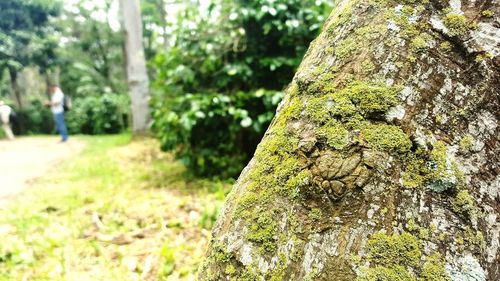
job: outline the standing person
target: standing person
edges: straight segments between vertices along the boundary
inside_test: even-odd
[[[61,142],[66,142],[68,139],[68,135],[67,128],[65,123],[64,114],[64,94],[58,86],[54,85],[49,85],[49,93],[51,94],[51,98],[50,102],[47,102],[46,105],[51,107],[51,110],[53,114],[56,127],[58,131],[61,136]]]
[[[0,101],[0,122],[2,125],[2,127],[9,140],[13,140],[14,139],[14,135],[10,126],[10,117],[12,113],[13,112],[11,107],[5,104],[4,101]]]

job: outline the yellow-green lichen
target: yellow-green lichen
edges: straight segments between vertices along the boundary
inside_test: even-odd
[[[444,23],[447,28],[450,35],[453,36],[459,36],[463,35],[467,33],[469,29],[469,25],[467,19],[464,15],[451,12],[446,14],[443,20]]]
[[[481,62],[488,59],[492,59],[494,57],[493,54],[489,53],[490,52],[487,52],[480,54],[476,56],[475,61],[477,62]]]
[[[407,225],[406,225],[408,230],[410,231],[414,231],[419,229],[421,227],[415,222],[416,221],[412,218],[408,220]]]
[[[426,257],[426,260],[422,268],[422,271],[420,275],[419,281],[452,281],[445,269],[445,263],[442,258],[440,254],[437,253],[434,255]]]
[[[420,35],[418,35],[411,40],[410,47],[414,50],[418,52],[418,51],[422,51],[428,48],[428,43],[425,37]]]
[[[472,141],[472,137],[468,135],[465,136],[461,138],[459,145],[461,151],[465,152],[469,151],[472,147],[473,146]]]
[[[261,249],[268,252],[273,252],[276,248],[276,243],[278,226],[277,225],[270,213],[259,214],[256,222],[251,225],[246,237],[249,241],[257,243],[261,245]]]
[[[435,144],[433,149],[429,152],[419,148],[415,153],[410,153],[405,156],[405,167],[402,176],[404,186],[409,188],[426,187],[435,192],[442,192],[451,189],[456,190],[464,186],[464,173],[459,169],[458,164],[447,156],[448,146],[443,142],[438,140]]]
[[[367,59],[362,62],[361,67],[362,70],[365,74],[373,72],[375,70],[375,66],[371,60]]]
[[[225,263],[230,261],[233,256],[233,254],[228,251],[227,250],[225,246],[221,242],[217,241],[212,243],[212,252],[213,258],[216,262]]]
[[[316,221],[321,219],[322,217],[322,213],[321,209],[317,208],[313,208],[310,212],[309,216],[310,216],[311,219],[316,220]]]
[[[484,10],[480,13],[485,17],[486,17],[490,18],[493,17],[495,13],[493,11],[489,10]]]
[[[389,267],[395,265],[415,267],[419,267],[420,259],[422,255],[420,248],[420,242],[416,237],[408,233],[396,234],[390,236],[379,231],[378,233],[373,234],[368,243],[369,256],[368,258],[372,264]]]
[[[272,270],[270,272],[265,279],[265,280],[274,281],[283,281],[285,277],[287,265],[288,260],[285,254],[286,253],[280,252],[278,255],[278,260],[275,268]]]
[[[371,83],[355,81],[342,90],[340,94],[348,97],[351,101],[361,112],[365,116],[375,113],[384,113],[390,108],[398,104],[399,101],[397,96],[399,91],[402,90],[397,86],[388,86],[382,83],[373,82]]]
[[[471,247],[477,247],[477,249],[481,252],[485,250],[486,246],[486,241],[485,241],[483,233],[480,231],[473,231],[468,225],[465,229],[464,234],[464,241]]]
[[[349,133],[347,129],[340,123],[335,121],[331,121],[326,124],[318,129],[317,133],[319,137],[326,139],[326,143],[330,146],[336,149],[341,150],[349,144]]]
[[[238,203],[236,209],[236,217],[241,217],[252,207],[259,201],[259,196],[257,193],[253,192],[246,192],[238,201]]]
[[[447,154],[448,148],[446,144],[441,141],[435,143],[433,150],[430,152],[429,159],[429,174],[427,175],[428,183],[430,189],[436,192],[442,192],[456,186],[458,182],[459,178],[459,172],[454,166],[452,161],[448,160]]]
[[[405,168],[404,172],[402,176],[404,186],[410,188],[415,188],[423,186],[427,176],[429,174],[428,163],[426,159],[421,156],[426,153],[420,148],[414,153],[408,154],[405,160]]]
[[[329,120],[331,119],[328,102],[329,102],[330,96],[325,96],[317,98],[312,98],[308,101],[307,106],[305,111],[305,115],[308,119],[312,121],[320,124],[325,123]]]
[[[464,215],[464,216],[472,218],[477,216],[478,212],[478,210],[471,196],[467,190],[460,190],[455,197],[451,199],[452,208],[456,213]]]
[[[377,150],[387,151],[401,153],[405,153],[409,151],[412,145],[411,141],[408,136],[399,127],[392,125],[381,124],[379,125],[371,125],[362,131],[362,135],[365,140]]]
[[[335,47],[334,52],[335,55],[338,59],[343,60],[352,56],[354,52],[359,50],[359,47],[358,42],[355,37],[351,37],[343,40]]]
[[[440,44],[439,46],[441,50],[445,51],[449,52],[447,51],[451,51],[452,47],[452,45],[447,41],[445,41],[441,43]]]
[[[356,281],[417,281],[416,277],[409,272],[402,266],[394,266],[389,268],[381,266],[378,266],[370,268],[361,268],[361,276],[356,279]]]
[[[237,272],[236,271],[235,267],[231,264],[230,264],[226,266],[225,273],[229,275],[233,275]]]
[[[428,281],[432,280],[445,281],[450,281],[449,277],[445,269],[445,263],[439,254],[435,254],[430,256],[425,257],[425,262],[422,266],[421,261],[424,257],[421,250],[422,245],[418,238],[408,233],[389,235],[380,232],[372,235],[368,242],[368,260],[370,267],[361,268],[357,281]]]
[[[429,235],[429,230],[424,228],[419,228],[419,233],[418,235],[420,239],[424,240],[428,240],[430,236]]]
[[[363,125],[367,125],[364,119],[367,119],[378,116],[386,112],[398,103],[398,93],[401,87],[395,86],[387,86],[383,83],[375,82],[354,81],[341,90],[337,90],[333,87],[326,85],[322,85],[314,88],[323,93],[323,95],[309,99],[304,112],[304,116],[315,123],[323,125],[332,120],[336,120],[346,125],[345,129],[361,129]],[[329,124],[336,124],[333,121]],[[334,129],[341,129],[338,126]]]

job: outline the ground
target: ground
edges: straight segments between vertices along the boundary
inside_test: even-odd
[[[84,143],[80,140],[73,140],[64,144],[58,143],[58,138],[54,137],[31,137],[29,138],[19,138],[14,141],[0,141],[0,180],[2,183],[0,187],[0,200],[5,199],[9,195],[13,195],[20,192],[28,186],[29,182],[41,176],[50,171],[52,167],[61,161],[76,155],[82,150]]]
[[[159,144],[149,138],[131,141],[129,135],[98,137],[76,137],[67,146],[56,144],[52,138],[32,138],[20,139],[12,143],[0,142],[0,159],[2,174],[10,177],[8,190],[4,190],[2,194],[10,194],[0,206],[0,237],[4,237],[0,244],[0,280],[190,280],[194,280],[209,237],[211,228],[230,185],[225,183],[187,178],[183,166],[173,160],[169,154],[158,151]],[[13,164],[4,164],[5,159],[14,159],[13,155],[17,155]]]

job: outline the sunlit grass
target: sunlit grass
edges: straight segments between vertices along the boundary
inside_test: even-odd
[[[80,155],[52,169],[50,173],[38,180],[25,192],[7,205],[0,208],[0,280],[193,280],[209,235],[208,231],[217,215],[228,188],[227,184],[196,180],[185,180],[183,166],[172,160],[170,156],[157,150],[158,144],[150,138],[131,142],[131,136],[125,135],[94,137],[77,137],[88,144]]]

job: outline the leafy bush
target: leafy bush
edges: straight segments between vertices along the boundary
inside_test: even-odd
[[[190,168],[190,172],[198,176],[211,176],[218,175],[224,178],[236,176],[246,164],[252,155],[255,148],[274,115],[273,111],[282,96],[281,92],[259,90],[251,94],[242,92],[230,95],[208,93],[204,94],[188,94],[167,102],[157,102],[157,107],[154,111],[153,130],[158,134],[163,150],[175,150],[177,157],[183,161]]]
[[[95,135],[96,134],[112,134],[121,132],[127,128],[128,118],[129,113],[128,100],[126,96],[114,94],[105,94],[97,96],[92,96],[76,99],[72,102],[73,107],[66,115],[66,122],[69,132],[74,134],[75,133]]]
[[[13,130],[16,135],[35,134],[49,134],[54,131],[53,116],[49,109],[44,106],[41,101],[37,100],[33,100],[29,105],[20,110],[14,109],[16,113],[17,117],[13,124]]]
[[[72,104],[72,108],[65,116],[67,128],[71,134],[87,134],[91,135],[100,134],[111,134],[120,133],[128,127],[129,107],[127,96],[114,94],[105,94],[97,96],[90,96],[73,100]],[[35,134],[48,134],[55,133],[55,129],[53,120],[53,116],[49,108],[45,107],[41,101],[35,100],[21,110],[15,110],[17,117],[13,125],[13,130],[16,135]]]

